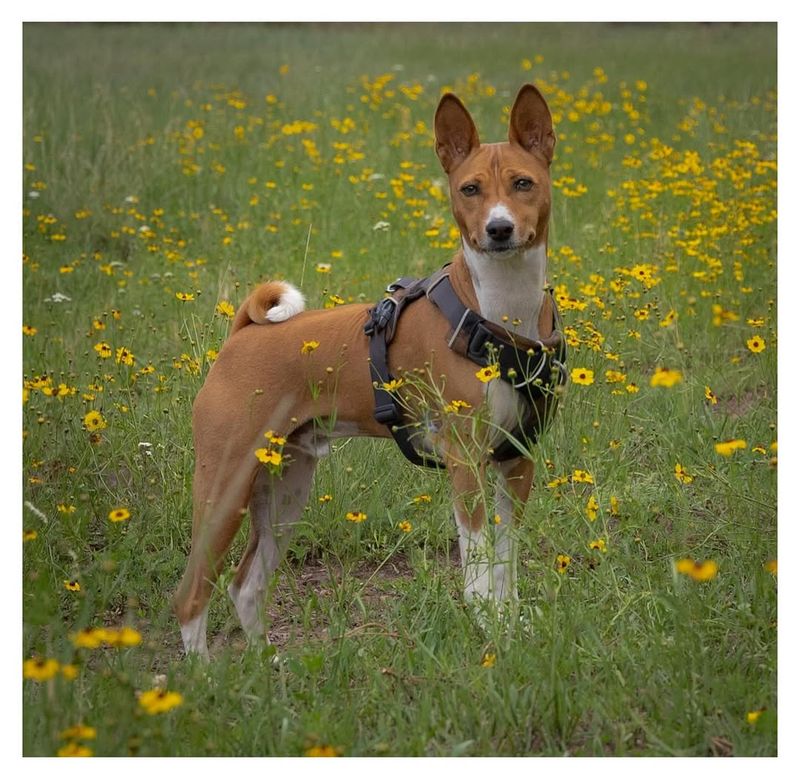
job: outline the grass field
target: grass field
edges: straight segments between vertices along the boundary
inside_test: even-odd
[[[777,82],[775,25],[80,26],[26,25],[24,33],[23,746],[24,755],[775,755],[777,750],[777,234]],[[485,140],[503,139],[508,107],[521,83],[533,80],[553,110],[557,136],[549,266],[571,346],[569,364],[587,378],[572,383],[551,429],[533,454],[538,476],[520,534],[520,622],[482,630],[462,602],[455,530],[445,480],[409,465],[389,442],[343,440],[319,468],[307,511],[268,603],[273,646],[248,647],[223,591],[233,572],[226,569],[210,611],[211,664],[184,659],[170,603],[188,552],[191,509],[190,405],[229,328],[231,311],[258,280],[284,276],[300,286],[314,307],[376,298],[398,274],[425,275],[447,261],[458,245],[443,177],[433,150],[431,123],[438,96],[449,87],[467,103]],[[352,510],[367,512],[363,524],[344,521]]]

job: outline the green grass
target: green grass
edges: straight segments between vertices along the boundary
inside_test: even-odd
[[[97,729],[86,743],[97,755],[298,755],[322,745],[349,755],[775,755],[777,748],[777,579],[763,565],[776,557],[776,216],[776,30],[774,25],[156,26],[26,25],[24,35],[24,323],[37,331],[24,338],[24,528],[37,536],[23,544],[23,658],[50,658],[78,669],[75,679],[24,680],[23,754],[53,755],[66,743],[62,731],[81,722]],[[183,659],[169,601],[184,567],[190,533],[191,403],[229,324],[214,308],[222,299],[237,305],[253,283],[272,276],[300,281],[311,304],[376,298],[393,277],[437,269],[456,248],[442,174],[432,148],[431,119],[442,87],[449,86],[465,100],[485,141],[503,138],[506,110],[521,83],[532,78],[544,89],[557,122],[550,270],[571,340],[570,365],[594,371],[593,385],[572,384],[551,429],[533,454],[538,477],[520,534],[520,622],[480,629],[463,603],[447,484],[439,476],[413,468],[388,442],[346,441],[320,466],[309,506],[268,605],[276,650],[247,647],[223,591],[245,539],[238,540],[210,612],[211,665]],[[142,643],[128,648],[76,649],[70,637],[83,628],[128,625],[140,632]],[[183,694],[183,704],[157,716],[143,713],[135,694],[159,684]],[[675,570],[682,558],[716,561],[719,573],[698,583]],[[650,386],[657,367],[680,371],[683,381],[670,388]],[[98,356],[99,342],[134,353],[132,366]],[[101,411],[108,427],[91,434],[83,422],[88,411]],[[715,442],[745,440],[733,457],[716,454]],[[592,473],[593,485],[572,478],[547,487],[578,469]],[[342,519],[354,507],[370,517],[357,527]],[[130,520],[111,524],[107,513],[128,508]],[[554,568],[558,553],[572,558],[564,574]],[[756,334],[766,345],[758,354],[745,345]],[[675,478],[678,462],[694,479],[689,484]],[[592,495],[600,507],[593,521],[586,510]],[[607,382],[607,370],[626,374],[622,382]],[[64,383],[63,398],[44,393]],[[601,538],[608,551],[588,549]]]

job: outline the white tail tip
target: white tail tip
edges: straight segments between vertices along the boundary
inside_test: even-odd
[[[305,301],[301,292],[293,286],[284,282],[284,290],[281,294],[278,303],[267,310],[266,315],[266,319],[271,322],[275,323],[284,321],[301,312],[305,309]]]

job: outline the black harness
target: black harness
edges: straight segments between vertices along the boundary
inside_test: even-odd
[[[412,439],[415,433],[414,426],[406,423],[401,403],[391,387],[394,379],[388,368],[388,348],[394,337],[398,320],[407,305],[424,296],[434,304],[449,322],[451,330],[447,346],[480,367],[497,366],[502,379],[520,393],[525,400],[526,413],[520,423],[492,452],[492,459],[500,462],[519,456],[533,446],[551,418],[557,399],[556,387],[566,383],[566,346],[555,301],[550,290],[553,319],[553,334],[543,341],[532,341],[513,334],[500,325],[489,321],[463,304],[453,289],[446,267],[424,279],[402,277],[386,288],[389,295],[370,310],[364,330],[370,341],[369,349],[375,401],[374,419],[388,427],[401,452],[414,464],[442,469],[445,465],[423,445],[418,449]]]

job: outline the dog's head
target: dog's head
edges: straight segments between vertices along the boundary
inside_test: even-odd
[[[441,98],[434,119],[437,155],[449,179],[453,212],[466,244],[475,251],[496,256],[525,250],[545,239],[551,202],[549,170],[556,140],[549,108],[543,96],[535,86],[529,84],[521,87],[510,114],[508,143],[481,144],[475,125],[468,111],[455,95],[448,93]]]

